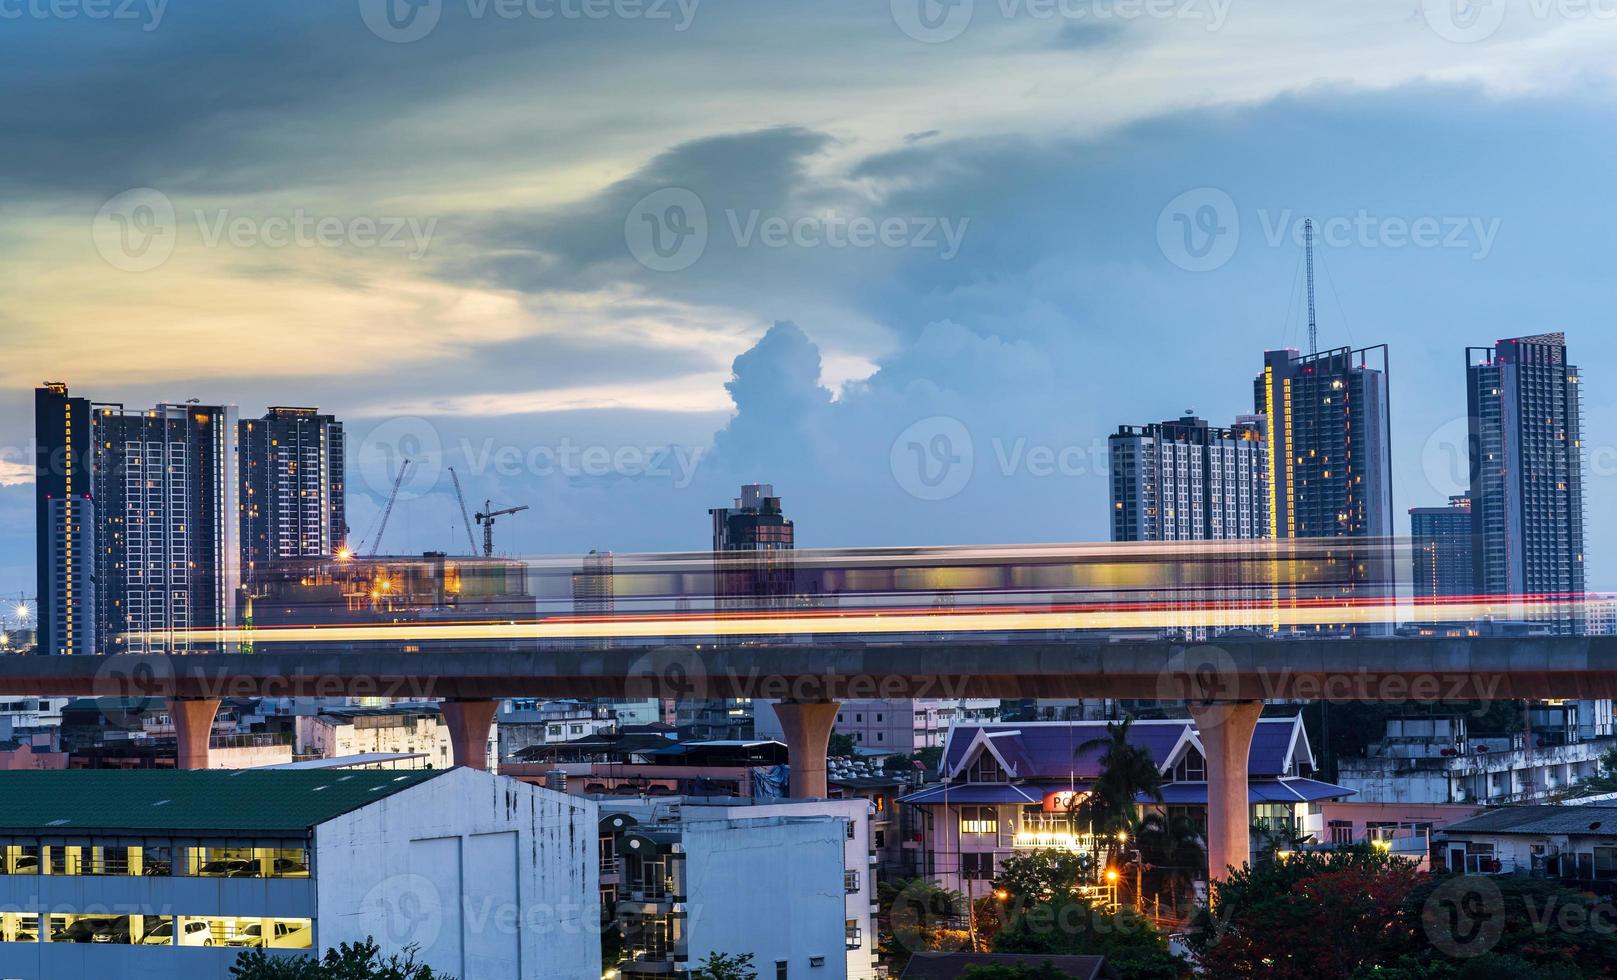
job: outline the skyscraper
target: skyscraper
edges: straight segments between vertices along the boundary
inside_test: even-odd
[[[1475,579],[1478,593],[1503,596],[1548,595],[1567,599],[1554,616],[1557,632],[1581,632],[1581,595],[1585,590],[1580,380],[1578,369],[1568,363],[1563,332],[1499,340],[1493,348],[1467,348],[1467,386]]]
[[[783,513],[781,501],[770,484],[745,484],[731,507],[710,509],[715,570],[715,601],[719,608],[773,608],[786,603],[794,593],[793,565],[787,552],[794,550],[794,525]]]
[[[1254,381],[1255,410],[1266,417],[1269,533],[1275,539],[1344,539],[1340,549],[1331,544],[1323,556],[1343,576],[1314,597],[1339,599],[1345,602],[1390,600],[1394,596],[1396,574],[1388,541],[1393,533],[1387,347],[1383,345],[1364,349],[1339,348],[1303,356],[1294,350],[1265,351],[1263,372]],[[1374,634],[1390,632],[1390,609],[1382,622],[1354,626],[1318,624],[1314,632]],[[1372,366],[1371,355],[1376,355],[1380,366]]]
[[[95,542],[96,512],[92,488],[93,446],[90,403],[87,399],[71,397],[65,384],[53,381],[35,390],[35,420],[36,568],[38,601],[37,650],[43,655],[90,654],[96,652]]]
[[[1180,419],[1142,426],[1123,425],[1109,439],[1112,491],[1112,541],[1159,541],[1258,538],[1267,536],[1267,472],[1263,430],[1257,422],[1242,421],[1227,429],[1213,428],[1189,412]]]
[[[1462,495],[1451,497],[1449,506],[1410,508],[1413,596],[1416,603],[1450,597],[1474,595],[1472,513],[1470,498]]]
[[[1263,372],[1255,379],[1255,411],[1268,419],[1268,479],[1270,536],[1275,538],[1382,537],[1395,533],[1392,522],[1389,404],[1386,373],[1387,347],[1383,345],[1359,350],[1340,348],[1305,356],[1293,350],[1265,351]],[[1371,367],[1369,355],[1379,352],[1380,367]]]
[[[244,576],[250,580],[257,563],[280,559],[333,556],[346,545],[344,437],[342,423],[314,408],[272,407],[263,418],[239,422],[241,505],[241,559]]]
[[[94,404],[91,411],[94,443],[93,488],[96,516],[97,628],[99,653],[186,652],[190,647],[189,630],[234,626],[241,578],[238,421],[235,405],[161,404],[147,411],[129,411],[119,404]]]

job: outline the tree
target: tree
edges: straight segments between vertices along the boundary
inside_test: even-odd
[[[1090,790],[1079,803],[1075,811],[1079,820],[1088,823],[1092,833],[1113,839],[1117,834],[1131,832],[1137,821],[1138,803],[1142,797],[1161,805],[1163,777],[1150,753],[1128,741],[1133,717],[1126,715],[1121,722],[1108,723],[1105,736],[1087,740],[1076,748],[1077,756],[1098,748],[1101,770]]]
[[[1071,896],[1090,872],[1090,859],[1087,855],[1052,849],[1013,854],[1002,863],[993,883],[996,892],[1004,892],[1006,900],[1048,901],[1060,896]]]
[[[1045,953],[1103,956],[1123,975],[1133,980],[1179,980],[1190,975],[1190,964],[1170,951],[1167,939],[1144,917],[1125,907],[1112,913],[1078,897],[1065,897],[1052,901],[1010,906],[1003,929],[994,937],[994,952]]]
[[[231,976],[239,980],[454,980],[450,975],[435,971],[431,967],[416,962],[417,947],[406,947],[402,953],[382,958],[380,947],[370,938],[355,944],[344,943],[327,951],[321,961],[309,956],[289,957],[273,957],[262,950],[245,950],[230,968]]]
[[[856,742],[852,735],[841,733],[834,733],[829,736],[827,754],[831,757],[845,757],[854,755]]]
[[[880,933],[879,952],[886,957],[897,972],[901,972],[913,953],[923,951],[957,951],[969,947],[969,936],[957,927],[965,915],[965,899],[959,892],[943,888],[930,879],[915,878],[881,882],[877,888],[878,926]]]
[[[1177,914],[1181,889],[1188,894],[1192,883],[1207,870],[1208,860],[1200,828],[1186,816],[1154,812],[1143,816],[1132,835],[1142,860],[1146,865],[1145,880],[1146,890],[1155,895],[1168,894],[1168,905]]]
[[[1346,978],[1365,964],[1394,962],[1401,951],[1409,949],[1417,927],[1398,913],[1422,877],[1412,863],[1366,848],[1329,852],[1300,852],[1283,861],[1268,862],[1232,871],[1226,880],[1214,883],[1213,907],[1200,909],[1193,918],[1189,944],[1199,955],[1199,966],[1211,976],[1236,978],[1260,976],[1277,980],[1314,980],[1318,978]]]
[[[735,955],[713,952],[692,972],[692,980],[757,980],[757,973],[752,964],[754,955],[750,953]]]

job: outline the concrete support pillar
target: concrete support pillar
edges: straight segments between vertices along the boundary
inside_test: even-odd
[[[788,749],[790,768],[790,793],[795,798],[827,798],[827,763],[828,741],[834,725],[839,704],[835,701],[805,701],[789,700],[779,702],[774,706],[782,728]]]
[[[176,769],[184,770],[209,769],[209,750],[213,724],[221,701],[217,699],[172,699],[169,706],[169,712],[175,728],[177,745]]]
[[[1245,702],[1193,704],[1189,708],[1206,752],[1206,775],[1208,783],[1208,819],[1207,846],[1211,880],[1225,879],[1229,867],[1239,868],[1250,861],[1250,809],[1248,795],[1249,755],[1254,731],[1262,712],[1262,702]]]
[[[488,771],[487,744],[499,703],[492,700],[445,700],[440,705],[442,721],[448,729],[451,741],[454,765]]]

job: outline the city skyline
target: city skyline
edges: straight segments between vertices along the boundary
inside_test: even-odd
[[[1153,19],[1071,22],[981,10],[965,33],[935,44],[909,35],[890,10],[836,3],[785,39],[765,13],[702,5],[690,23],[480,21],[452,3],[427,36],[404,44],[375,36],[352,6],[258,10],[251,26],[177,7],[157,30],[21,20],[3,41],[15,154],[0,166],[12,233],[0,246],[0,329],[9,339],[0,399],[0,549],[0,593],[32,590],[32,493],[25,481],[30,389],[49,378],[132,403],[315,404],[345,420],[355,449],[393,417],[424,418],[447,453],[430,494],[399,504],[399,548],[453,548],[460,517],[444,468],[455,465],[470,499],[531,503],[534,512],[502,529],[512,550],[545,554],[702,548],[701,526],[658,516],[706,511],[749,481],[773,481],[814,545],[1106,539],[1108,483],[1086,455],[1082,477],[1033,475],[1029,449],[1094,451],[1120,421],[1170,418],[1187,407],[1224,421],[1251,409],[1239,382],[1259,350],[1306,345],[1299,293],[1302,220],[1316,221],[1321,347],[1393,344],[1393,498],[1398,512],[1465,492],[1464,384],[1453,351],[1494,338],[1566,330],[1587,374],[1592,500],[1617,468],[1617,453],[1599,437],[1617,418],[1609,365],[1617,349],[1602,320],[1615,289],[1600,258],[1613,216],[1595,188],[1613,148],[1605,20],[1513,17],[1474,43],[1458,43],[1405,2],[1345,11],[1232,10],[1220,25]],[[973,480],[946,499],[919,498],[893,478],[892,445],[912,424],[956,418],[975,443]],[[685,269],[648,267],[625,229],[665,188],[689,189],[706,212],[706,249]],[[117,221],[135,189],[152,188],[176,209],[172,254],[154,269],[118,268]],[[310,220],[415,222],[431,243],[420,257],[406,222],[401,248],[267,244],[268,221],[295,222]],[[839,235],[856,219],[922,218],[897,247],[778,243],[769,222],[832,215]],[[629,475],[497,470],[492,453],[573,447],[643,455]],[[1588,516],[1591,589],[1617,587],[1617,522],[1593,505]],[[262,104],[249,94],[283,73],[287,30],[302,38],[303,81]],[[388,492],[360,467],[351,475],[352,527],[369,526]],[[584,59],[638,67],[579,94],[575,70]],[[67,67],[93,54],[96,90],[127,93],[114,114]],[[1200,258],[1183,247],[1204,214],[1228,231]],[[655,123],[615,107],[651,86],[663,96]],[[732,44],[759,54],[718,71],[706,52]],[[511,92],[572,92],[536,115]],[[205,55],[226,37],[236,71],[220,78]],[[251,124],[216,110],[238,94],[256,108]],[[166,58],[181,85],[150,76],[150,58]],[[1014,112],[972,95],[1016,90]],[[1180,72],[1167,84],[1148,67],[1166,56]],[[820,69],[792,57],[807,44],[826,54]],[[865,501],[856,520],[840,514],[842,494]],[[1288,50],[1309,70],[1260,55]]]

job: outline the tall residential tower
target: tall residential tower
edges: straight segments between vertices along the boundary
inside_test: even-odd
[[[1579,369],[1568,363],[1564,333],[1551,333],[1498,341],[1493,348],[1467,348],[1467,386],[1475,579],[1478,593],[1500,596],[1547,595],[1566,600],[1554,617],[1557,632],[1576,633],[1582,630],[1581,596],[1584,591],[1584,512]]]

